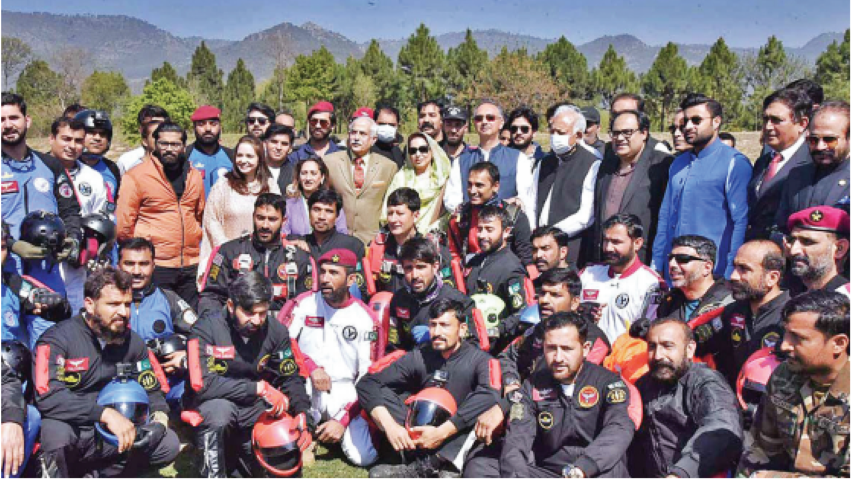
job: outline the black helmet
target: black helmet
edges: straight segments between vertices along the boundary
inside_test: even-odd
[[[19,380],[24,381],[28,378],[31,364],[31,358],[30,351],[20,342],[16,340],[2,341],[2,361],[15,375]]]
[[[93,213],[82,217],[82,225],[86,238],[94,238],[98,240],[99,244],[105,244],[114,241],[116,236],[116,226],[104,213]]]
[[[112,123],[107,113],[103,111],[87,109],[78,113],[73,119],[83,122],[84,127],[87,132],[92,129],[101,129],[106,131],[109,139],[111,140],[113,132],[113,128]]]
[[[21,225],[20,230],[20,240],[27,242],[38,247],[42,247],[53,253],[58,253],[61,249],[66,236],[66,229],[63,221],[55,214],[41,210],[27,213]]]

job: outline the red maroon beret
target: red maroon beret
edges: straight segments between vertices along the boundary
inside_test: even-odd
[[[313,113],[320,112],[327,112],[332,113],[334,112],[334,108],[333,104],[327,101],[320,101],[315,104],[309,109],[307,113],[307,117],[310,117]]]
[[[333,249],[321,256],[317,264],[331,263],[335,265],[354,268],[357,266],[357,257],[353,251],[346,249]]]
[[[204,105],[197,108],[191,116],[191,121],[195,122],[196,121],[212,119],[219,119],[221,116],[221,111],[217,108],[213,106],[208,105]]]
[[[361,107],[352,114],[351,118],[352,120],[363,117],[366,118],[373,118],[374,110],[368,107]]]
[[[850,226],[850,217],[848,213],[840,209],[828,206],[816,206],[795,213],[789,217],[787,227],[790,232],[796,227],[805,229],[835,232],[841,234],[848,234]]]

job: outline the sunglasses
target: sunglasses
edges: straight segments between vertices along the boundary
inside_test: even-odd
[[[322,119],[314,118],[309,120],[309,122],[311,126],[317,126],[324,129],[329,127],[330,125],[330,121],[326,119]]]
[[[246,120],[246,124],[250,125],[253,124],[258,124],[262,126],[270,122],[267,118],[263,117],[247,117]]]
[[[696,126],[701,124],[705,118],[700,116],[694,116],[692,117],[688,117],[684,118],[684,122],[683,126],[685,127],[689,122]]]
[[[668,257],[669,263],[673,259],[679,264],[687,264],[693,261],[707,261],[700,257],[690,255],[686,254],[669,254]]]
[[[428,146],[422,145],[424,146],[416,147],[411,147],[409,148],[409,152],[410,156],[413,156],[419,153],[420,154],[425,154],[429,153],[430,149]]]
[[[807,137],[808,144],[812,147],[817,147],[822,141],[826,146],[831,149],[835,148],[838,142],[839,137],[835,136],[825,136],[811,135]]]
[[[515,134],[519,132],[523,134],[527,134],[530,132],[531,128],[530,126],[514,126],[514,125],[509,127],[510,133]]]
[[[678,125],[671,125],[668,127],[668,131],[672,134],[677,131],[681,131],[682,130],[682,126]]]
[[[489,122],[493,122],[497,119],[496,115],[491,114],[488,114],[484,115],[474,115],[474,120],[476,123],[480,123],[484,121],[482,120],[486,120]]]

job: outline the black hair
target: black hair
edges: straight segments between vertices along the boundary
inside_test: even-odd
[[[617,118],[623,115],[632,115],[636,117],[638,126],[640,131],[647,133],[650,129],[651,121],[647,114],[642,111],[638,110],[631,110],[626,110],[615,113],[611,115],[609,126],[610,131],[613,131],[613,126]]]
[[[88,109],[88,108],[78,103],[72,103],[65,108],[62,114],[63,117],[69,117],[73,118],[77,114]]]
[[[388,111],[392,113],[396,118],[397,124],[399,124],[401,120],[400,114],[399,110],[395,107],[388,103],[380,103],[375,106],[373,116],[373,120],[377,122],[379,114],[383,111]],[[419,107],[418,110],[419,113]]]
[[[421,200],[417,191],[411,188],[406,187],[402,187],[393,191],[388,198],[387,207],[406,205],[412,213],[421,210]]]
[[[430,105],[435,105],[438,109],[439,115],[443,120],[443,106],[441,101],[437,99],[430,99],[424,101],[417,104],[417,111],[418,116],[423,107]],[[375,110],[374,113],[375,115]]]
[[[764,99],[763,106],[764,111],[773,103],[781,103],[791,110],[793,121],[798,122],[805,118],[810,117],[813,108],[813,104],[811,100],[803,90],[792,88],[783,88],[772,93]]]
[[[571,326],[576,328],[581,343],[585,343],[588,333],[588,321],[580,312],[556,312],[544,321],[544,333]]]
[[[400,262],[411,261],[421,261],[430,264],[438,263],[441,259],[439,251],[433,242],[427,238],[423,237],[414,237],[405,242],[402,247],[399,254]]]
[[[502,229],[510,228],[514,226],[513,222],[507,210],[500,206],[491,204],[493,205],[486,205],[479,211],[479,222],[480,224],[491,221],[498,218],[501,222]]]
[[[62,116],[55,119],[51,126],[51,135],[55,138],[61,128],[68,127],[72,130],[84,130],[85,128],[83,121],[70,118]]]
[[[765,249],[761,262],[761,266],[764,271],[778,271],[783,279],[786,268],[786,259],[783,254],[783,252],[776,242],[766,239],[754,239],[744,243],[740,248],[741,249],[749,245],[759,245]]]
[[[522,118],[526,119],[531,125],[532,132],[538,131],[539,123],[538,114],[531,108],[527,106],[522,106],[513,110],[510,114],[505,124],[511,126],[511,125],[515,119]]]
[[[817,314],[816,328],[828,338],[838,335],[850,336],[850,304],[848,299],[844,294],[836,292],[823,290],[813,290],[794,297],[785,304],[782,313],[782,317],[786,323],[791,315],[802,313],[813,313]],[[850,348],[847,344],[847,355]]]
[[[490,162],[479,162],[470,167],[468,176],[469,174],[475,172],[487,172],[492,182],[492,184],[496,184],[500,182],[500,172],[497,166]]]
[[[625,93],[620,93],[614,96],[610,103],[611,106],[615,104],[619,100],[629,99],[635,101],[637,104],[637,108],[640,112],[644,112],[645,108],[645,102],[644,98],[640,95],[634,93],[624,92]]]
[[[736,146],[736,139],[732,133],[728,132],[720,132],[718,136],[720,140],[727,140],[731,142],[733,148],[737,147]]]
[[[9,105],[14,105],[18,106],[22,114],[26,116],[27,114],[27,107],[26,103],[24,99],[21,95],[11,92],[6,91],[2,93],[2,106]]]
[[[253,102],[249,104],[246,110],[246,117],[253,111],[258,111],[268,118],[269,122],[273,122],[275,117],[274,110],[269,106],[259,102]]]
[[[155,246],[150,240],[140,237],[134,237],[120,241],[118,245],[118,258],[121,259],[122,255],[125,250],[136,251],[143,250],[147,250],[150,252],[152,260],[155,259]]]
[[[849,139],[850,135],[850,104],[844,101],[830,101],[821,104],[816,110],[814,110],[810,118],[810,122],[812,123],[818,115],[829,112],[833,112],[839,114],[847,119],[846,132],[846,138]]]
[[[793,81],[784,88],[793,89],[798,89],[804,92],[809,98],[812,104],[822,104],[824,100],[824,91],[822,86],[813,80],[803,78]]]
[[[691,342],[695,341],[695,336],[693,331],[687,322],[677,318],[669,317],[660,319],[653,320],[647,325],[647,329],[642,337],[634,337],[637,338],[644,338],[646,339],[651,330],[660,326],[671,324],[678,325],[681,329],[687,344]]]
[[[316,203],[328,204],[335,205],[338,216],[343,208],[343,201],[341,195],[334,190],[328,189],[319,189],[312,194],[308,200],[309,209]]]
[[[572,297],[579,297],[582,291],[582,283],[580,277],[574,269],[568,268],[554,268],[541,273],[541,274],[536,280],[536,285],[550,285],[565,284]]]
[[[125,292],[132,290],[132,277],[131,275],[112,266],[107,266],[88,275],[84,285],[84,297],[96,300],[100,298],[105,287],[111,285],[120,291]]]
[[[429,318],[434,319],[438,318],[449,312],[453,312],[460,324],[465,322],[465,310],[464,306],[461,302],[447,298],[440,298],[429,306]]]
[[[251,271],[237,277],[235,281],[231,283],[228,289],[228,296],[235,306],[247,311],[251,311],[258,304],[271,302],[273,295],[273,286],[270,280],[257,271]]]
[[[280,124],[272,123],[268,128],[264,134],[262,138],[265,142],[270,139],[276,135],[285,135],[289,137],[290,144],[292,145],[295,139],[295,133],[292,128]]]
[[[270,206],[281,213],[282,217],[286,216],[286,201],[282,195],[269,192],[259,194],[254,204],[254,211],[261,207]]]
[[[717,248],[716,244],[708,238],[698,235],[682,235],[674,239],[672,243],[672,249],[679,247],[684,247],[693,248],[699,256],[715,265],[716,262]]]
[[[712,118],[718,117],[723,118],[723,109],[721,104],[715,99],[708,97],[701,93],[689,93],[680,104],[680,108],[685,111],[688,108],[706,104],[707,108],[710,113]]]
[[[157,105],[149,104],[145,104],[139,111],[137,117],[137,122],[141,127],[146,117],[147,118],[162,117],[167,123],[171,121],[170,117],[168,113],[164,108]]]
[[[568,247],[570,236],[562,230],[553,226],[548,225],[544,226],[538,227],[531,234],[530,242],[536,239],[548,236],[553,237],[559,248]]]
[[[635,214],[623,213],[617,213],[605,221],[602,226],[602,231],[605,231],[617,225],[622,225],[626,228],[628,236],[632,239],[642,238],[644,234],[644,229],[640,219]]]
[[[154,141],[159,140],[159,138],[162,133],[171,132],[181,133],[181,138],[183,143],[185,144],[187,140],[187,132],[179,125],[170,121],[165,121],[167,122],[160,123],[154,131],[153,133]]]

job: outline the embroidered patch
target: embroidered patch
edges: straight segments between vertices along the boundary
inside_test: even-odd
[[[50,190],[51,186],[47,179],[43,178],[35,178],[34,181],[34,186],[36,190],[42,193],[46,193]],[[63,184],[67,186],[67,183]],[[62,193],[61,191],[60,189],[60,193]]]
[[[627,400],[627,390],[623,388],[616,388],[611,390],[607,394],[606,399],[607,403],[613,404],[622,403]]]
[[[152,371],[146,370],[141,372],[137,378],[138,383],[147,391],[151,391],[156,389],[160,386],[155,375]]]
[[[320,328],[324,327],[324,317],[312,316],[307,316],[305,319],[305,324],[307,327]]]
[[[626,307],[629,303],[630,299],[628,294],[627,293],[623,293],[621,294],[620,294],[616,297],[615,304],[618,308],[622,309]]]
[[[78,185],[78,187],[79,193],[83,196],[90,196],[92,192],[92,188],[87,182],[83,182]]]
[[[73,188],[68,184],[66,183],[59,186],[58,193],[64,198],[70,198],[74,195]]]
[[[293,359],[286,359],[280,364],[279,370],[281,374],[286,376],[290,376],[296,373],[298,369],[297,365]]]
[[[397,315],[396,316],[401,319],[409,320],[410,318],[410,309],[399,307],[397,307],[396,311]]]
[[[220,347],[213,345],[206,345],[206,351],[207,355],[217,359],[223,359],[230,360],[235,358],[235,349],[233,346],[225,347]]]
[[[352,326],[347,326],[343,329],[342,333],[344,339],[348,341],[352,341],[356,339],[357,337],[357,330]]]
[[[580,391],[578,395],[578,402],[581,407],[586,408],[590,408],[594,406],[598,403],[599,399],[599,393],[597,389],[593,386],[584,386]]]
[[[79,358],[77,359],[69,359],[65,360],[65,366],[66,372],[78,372],[85,371],[89,369],[89,358]]]
[[[781,339],[779,333],[775,332],[770,332],[765,335],[762,340],[762,347],[775,347]]]
[[[2,194],[6,194],[17,193],[19,190],[18,181],[2,181]]]
[[[595,301],[598,299],[600,291],[596,289],[584,289],[582,293],[582,297],[583,301]]]
[[[554,424],[554,420],[553,415],[549,412],[545,411],[538,414],[538,423],[541,428],[545,430],[550,430]]]

